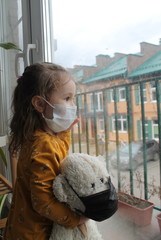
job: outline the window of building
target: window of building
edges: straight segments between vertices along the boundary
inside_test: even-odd
[[[125,101],[126,99],[126,90],[123,86],[123,88],[119,88],[119,101]]]
[[[99,92],[95,93],[94,98],[92,93],[91,95],[90,93],[90,110],[91,110],[93,111],[95,107],[96,112],[97,111],[103,111],[103,96],[102,92]]]
[[[114,90],[112,89],[110,89],[110,101],[113,102],[114,102]]]
[[[141,91],[139,86],[135,86],[135,100],[136,104],[141,104]],[[143,102],[146,103],[147,101],[147,93],[146,84],[143,84]]]
[[[146,139],[150,139],[151,137],[151,133],[150,135],[151,129],[151,121],[149,120],[145,120],[144,126],[145,130],[145,137]],[[142,140],[143,138],[143,126],[141,121],[140,120],[140,125],[141,127],[140,132],[141,130],[140,134]]]
[[[118,129],[119,132],[123,132],[123,133],[127,132],[127,119],[126,115],[122,115],[120,114],[117,119],[117,123]],[[113,127],[112,128],[114,133],[116,130],[116,121],[115,116],[113,116],[112,121],[112,125]]]
[[[83,104],[82,97],[83,99],[82,95],[78,95],[78,96],[77,100],[78,104],[80,110],[83,106]],[[82,92],[81,88],[77,88],[77,94],[78,94]]]
[[[143,88],[143,100],[145,104],[147,102],[146,89],[146,85],[144,83]],[[141,89],[140,91],[140,100],[139,100],[141,104]]]
[[[159,138],[159,131],[158,124],[158,120],[152,120],[152,138],[158,140]]]
[[[150,97],[152,102],[156,102],[156,90],[155,83],[151,83],[150,86],[151,87],[150,90]]]
[[[103,119],[99,119],[99,126],[100,132],[104,132],[104,120]]]

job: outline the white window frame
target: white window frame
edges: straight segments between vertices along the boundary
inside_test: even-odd
[[[144,83],[143,87],[143,91],[144,103],[147,103],[147,99],[146,90],[147,87]],[[139,88],[139,94],[138,95],[139,99],[138,103],[139,102],[140,105],[141,103],[141,95],[140,86]]]
[[[83,107],[83,95],[79,94],[81,95],[77,96],[78,100],[79,109],[82,109]],[[78,88],[76,93],[78,94],[83,92],[82,91],[82,90]]]
[[[148,139],[148,122],[149,121],[145,120],[145,125],[144,123],[145,127],[145,138]],[[143,139],[142,128],[142,121],[140,125],[141,125],[141,139]]]
[[[159,128],[158,130],[158,136],[156,139],[155,134],[155,130],[154,129],[155,127],[160,128],[158,126],[158,120],[156,119],[154,120],[152,120],[152,138],[156,140],[159,140]],[[157,123],[154,122],[157,121]]]
[[[54,38],[53,33],[52,14],[52,0],[23,0],[22,3],[22,10],[23,28],[25,31],[23,32],[24,46],[23,50],[24,58],[24,65],[26,66],[36,62],[44,61],[49,62],[53,62],[54,60]]]
[[[121,87],[120,89],[119,87],[119,100],[120,102],[125,101],[126,101],[126,91],[125,87]],[[122,94],[120,93],[124,91],[125,93],[125,97],[123,99],[122,96],[121,97]]]
[[[156,89],[153,82],[152,84],[151,82],[150,87],[150,96],[151,102],[155,102],[158,100],[155,98],[154,100],[153,98],[153,94],[154,92],[156,97],[156,94]]]
[[[103,111],[103,93],[101,92],[96,92],[95,95],[96,103],[97,103],[96,107],[96,111],[99,112],[99,111]],[[93,95],[91,92],[90,97],[90,110],[93,111],[94,111]]]
[[[123,133],[127,133],[127,129],[124,128],[124,122],[126,122],[126,127],[127,125],[127,119],[126,115],[122,115],[124,114],[120,115],[117,119],[118,122],[119,120],[121,128],[117,130],[119,131],[117,132]],[[113,116],[112,121],[112,126],[113,132],[116,132],[115,125],[115,116]]]
[[[111,102],[114,102],[114,89],[110,89],[110,98]]]

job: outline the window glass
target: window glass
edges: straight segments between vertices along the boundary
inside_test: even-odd
[[[90,108],[92,111],[95,107],[96,111],[102,111],[103,109],[103,105],[102,92],[97,93],[97,92],[93,95],[94,94],[90,94]]]
[[[127,132],[127,119],[125,115],[119,115],[118,119],[117,117],[117,121],[118,131],[121,132]],[[114,116],[113,119],[113,131],[116,131],[116,120]]]
[[[151,83],[150,87],[151,85],[151,101],[156,101],[156,88],[154,83]]]
[[[161,63],[161,36],[160,32],[161,20],[160,0],[149,1],[143,0],[137,0],[132,2],[127,0],[120,1],[116,0],[111,1],[103,0],[84,0],[80,1],[70,0],[53,0],[53,15],[55,52],[55,56],[53,61],[66,67],[71,71],[75,78],[77,89],[77,93],[82,92],[82,98],[78,95],[79,109],[79,117],[80,121],[79,128],[75,126],[73,130],[74,139],[72,142],[74,151],[85,152],[92,155],[102,155],[105,159],[108,170],[112,172],[117,189],[126,190],[122,188],[123,184],[122,179],[124,179],[130,193],[150,200],[161,208],[160,199],[151,196],[151,186],[160,186],[160,170],[159,161],[150,161],[153,159],[157,159],[156,152],[144,153],[145,148],[143,145],[148,139],[154,139],[157,143],[161,143],[161,139],[159,139],[159,132],[161,108],[160,103],[156,103],[160,91],[161,73],[160,69]],[[120,158],[120,164],[122,168],[128,162],[129,169],[119,169],[119,165],[115,164],[116,168],[111,164],[112,155],[117,156],[116,162],[118,163]],[[131,229],[131,239],[127,235],[122,237],[130,240],[138,237],[137,230]],[[126,144],[128,154],[119,156],[119,149]],[[137,169],[141,174],[141,181],[137,179],[136,173]],[[143,147],[139,151],[135,148],[135,144]],[[107,233],[104,238],[108,235],[112,239],[117,238]],[[127,229],[125,226],[120,233],[125,233]],[[155,184],[150,183],[155,176]],[[158,82],[158,92],[155,85]],[[142,189],[137,188],[140,183]],[[144,236],[148,240],[149,236]],[[115,221],[114,226],[118,225]],[[139,163],[137,166],[137,159]]]
[[[10,118],[11,110],[10,110],[12,94],[14,88],[16,84],[15,62],[16,54],[21,52],[13,50],[7,51],[1,48],[0,49],[0,93],[0,120],[0,134],[6,134],[8,130],[8,124],[6,127],[6,123]],[[0,14],[1,18],[0,25],[0,42],[2,43],[11,42],[19,46],[23,51],[22,16],[22,11],[21,0],[16,0],[12,1],[10,0],[0,1]],[[22,70],[23,66],[21,59],[17,63],[18,69]]]
[[[159,131],[158,124],[158,120],[153,120],[152,123],[153,132],[152,130],[153,136],[153,138],[158,140],[159,138]]]
[[[119,100],[121,101],[125,101],[126,97],[126,93],[125,88],[119,88]]]
[[[7,158],[7,164],[8,162],[7,169],[6,169],[0,160],[0,172],[6,176],[7,176],[7,179],[11,180],[10,164],[10,160],[8,150],[8,141],[4,141],[3,145],[1,145],[5,135],[8,140],[9,129],[9,125],[11,117],[12,112],[11,111],[11,103],[12,99],[13,91],[16,85],[16,78],[15,65],[21,71],[23,67],[23,63],[22,59],[17,60],[16,55],[21,52],[17,50],[8,50],[0,48],[0,146],[3,146],[6,144],[6,146],[3,150],[5,151],[5,155]],[[21,0],[7,0],[5,1],[0,1],[0,43],[4,43],[11,42],[19,46],[19,48],[23,50],[23,47],[22,12]],[[15,63],[15,59],[18,61]]]

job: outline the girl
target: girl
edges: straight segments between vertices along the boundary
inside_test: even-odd
[[[74,104],[74,99],[76,87],[74,82],[69,72],[64,68],[58,65],[49,63],[36,63],[26,68],[22,76],[18,79],[18,83],[14,93],[13,103],[14,111],[13,117],[11,123],[11,132],[12,140],[10,144],[10,149],[11,153],[19,151],[19,156],[17,168],[17,179],[14,189],[13,198],[4,235],[4,240],[48,240],[51,232],[52,222],[54,221],[68,228],[74,228],[84,223],[87,219],[74,213],[65,205],[57,201],[52,192],[52,183],[55,178],[60,172],[60,163],[67,154],[70,143],[70,130],[73,125],[78,122],[76,115],[76,107]]]

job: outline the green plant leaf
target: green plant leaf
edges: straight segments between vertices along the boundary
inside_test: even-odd
[[[18,46],[10,42],[6,42],[8,43],[0,43],[0,47],[4,48],[4,49],[8,50],[12,49],[22,51]]]
[[[0,198],[0,218],[1,216],[1,215],[4,203],[7,196],[7,194],[3,194],[5,195],[1,195]]]
[[[7,160],[4,153],[2,148],[0,146],[0,156],[2,160],[6,167],[7,167]]]

